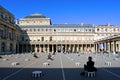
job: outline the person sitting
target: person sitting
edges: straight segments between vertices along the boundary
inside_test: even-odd
[[[94,64],[94,61],[92,61],[92,57],[90,55],[88,58],[87,64],[84,64],[84,70],[85,71],[81,72],[82,77],[83,76],[87,73],[85,72],[91,72],[95,71],[96,73],[97,70],[94,66],[95,62]]]
[[[95,71],[96,73],[97,70],[94,66],[95,62],[94,64],[94,61],[92,61],[92,57],[89,56],[88,59],[87,64],[88,65],[84,64],[84,71],[92,72]]]
[[[35,52],[33,55],[33,57],[38,58],[38,57]]]
[[[3,57],[1,56],[0,56],[1,59]]]
[[[52,57],[50,53],[48,55],[48,59],[54,60],[50,57]]]

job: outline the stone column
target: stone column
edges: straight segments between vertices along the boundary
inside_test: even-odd
[[[79,48],[79,43],[78,46],[78,53],[80,51]]]
[[[45,44],[43,44],[43,52],[45,52]]]
[[[66,44],[66,52],[68,52],[68,44]]]
[[[35,44],[35,52],[37,52],[37,44]]]
[[[41,52],[41,47],[39,43],[39,52]]]
[[[58,52],[58,48],[56,43],[56,52]]]
[[[116,52],[116,41],[113,41],[113,53]]]
[[[86,51],[88,51],[88,44],[86,44],[85,52]]]
[[[111,42],[108,42],[109,47],[108,45],[108,51],[111,52]]]
[[[93,45],[92,50],[92,52],[95,52],[95,44],[91,44]]]
[[[75,44],[73,44],[72,48],[72,52],[76,51],[75,50]]]
[[[120,51],[120,40],[118,43],[118,51]]]
[[[104,51],[108,50],[107,49],[107,44],[106,46],[107,43],[105,41],[104,46]]]
[[[52,54],[54,51],[54,45],[52,43]]]
[[[96,42],[95,46],[96,44],[96,49],[95,49],[97,53],[98,51],[98,44]]]
[[[37,52],[36,43],[34,48],[35,52]]]
[[[63,48],[61,43],[61,54],[63,52]]]
[[[49,43],[47,46],[47,51],[49,54]]]
[[[89,50],[92,51],[92,44],[88,44],[90,45]]]
[[[32,44],[30,45],[31,49],[30,47],[32,53],[33,50],[32,49]]]
[[[83,52],[81,50],[82,45],[80,43],[79,45],[79,52]]]
[[[66,44],[64,44],[64,53],[66,50]]]
[[[71,51],[71,43],[69,46],[69,51]]]
[[[83,52],[83,44],[81,44],[81,52]]]
[[[120,51],[120,41],[118,41],[118,50],[116,51]]]
[[[76,54],[79,50],[79,46],[80,45],[76,44]]]

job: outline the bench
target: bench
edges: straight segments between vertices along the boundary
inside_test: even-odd
[[[33,77],[38,78],[36,77],[41,77],[42,75],[42,71],[33,71],[32,74]]]
[[[105,62],[105,65],[111,66],[111,62]]]
[[[48,62],[44,62],[43,65],[44,66],[48,66],[50,64]]]
[[[78,62],[75,63],[76,66],[80,66],[80,63]]]
[[[3,61],[8,61],[10,59],[3,59]]]
[[[25,59],[25,61],[30,61],[30,59]]]
[[[91,72],[87,72],[87,76],[90,77],[95,77],[95,71]]]
[[[11,65],[15,66],[21,64],[17,62],[12,62]]]

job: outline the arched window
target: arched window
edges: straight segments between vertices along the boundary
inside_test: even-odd
[[[76,29],[74,29],[74,32],[76,32]]]
[[[52,36],[50,36],[50,41],[52,41]]]
[[[54,29],[54,32],[56,32],[56,29]]]
[[[99,31],[99,28],[97,28],[97,31]]]
[[[107,28],[105,28],[105,31],[107,31]]]
[[[44,41],[44,37],[41,37],[41,41]]]
[[[36,29],[33,30],[36,31]]]

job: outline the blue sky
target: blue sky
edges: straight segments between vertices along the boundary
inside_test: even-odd
[[[0,5],[7,9],[8,10],[15,15],[16,18],[21,18],[26,16],[30,14],[36,13],[40,13],[50,18],[51,18],[53,24],[62,24],[66,23],[75,24],[83,23],[88,24],[93,24],[97,25],[101,24],[105,24],[109,23],[115,25],[120,25],[120,0],[0,0]]]

